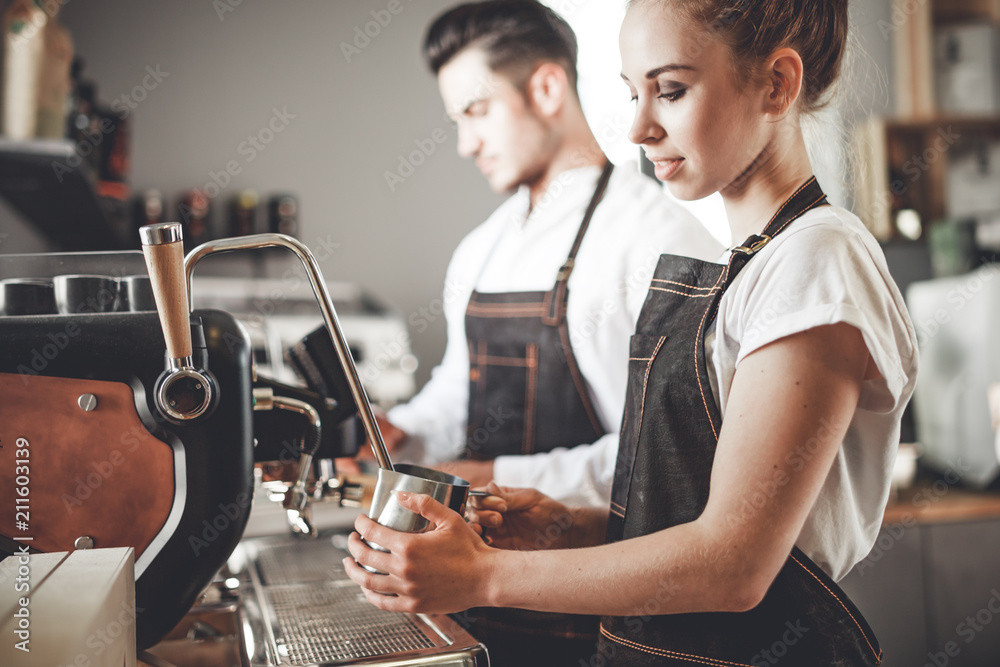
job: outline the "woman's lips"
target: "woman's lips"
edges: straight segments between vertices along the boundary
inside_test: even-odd
[[[667,181],[675,175],[684,162],[684,158],[676,158],[672,159],[666,159],[650,160],[654,163],[656,177],[662,181]]]

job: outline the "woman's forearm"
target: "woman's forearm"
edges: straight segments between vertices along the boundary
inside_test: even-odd
[[[575,613],[622,616],[638,616],[690,612],[743,610],[756,604],[761,580],[772,575],[756,572],[759,559],[747,558],[696,522],[632,540],[594,547],[553,551],[493,551],[488,576],[486,605],[557,612],[571,610]]]
[[[609,513],[607,509],[595,508],[575,508],[567,508],[564,513],[552,515],[550,524],[537,530],[535,544],[526,546],[544,550],[555,549],[573,549],[597,546],[605,543]]]

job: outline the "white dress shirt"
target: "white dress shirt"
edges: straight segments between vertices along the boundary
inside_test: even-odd
[[[592,444],[526,456],[502,456],[495,459],[494,476],[499,485],[535,488],[563,502],[601,506],[609,503],[618,446],[618,433],[624,408],[630,340],[660,254],[689,255],[710,262],[724,250],[700,222],[673,202],[655,181],[639,173],[633,164],[616,167],[580,248],[568,285],[567,321],[573,352],[607,435]],[[465,449],[469,383],[469,361],[464,319],[471,292],[494,293],[550,290],[568,255],[600,175],[601,168],[593,166],[567,171],[557,177],[529,214],[529,193],[523,186],[459,244],[445,276],[444,303],[448,339],[444,357],[427,384],[409,403],[391,409],[388,419],[412,437],[397,459],[431,463],[455,459]]]

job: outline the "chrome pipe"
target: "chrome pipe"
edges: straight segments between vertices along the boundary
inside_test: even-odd
[[[189,298],[189,309],[193,310],[193,300],[192,281],[194,268],[201,259],[213,254],[270,247],[282,247],[290,250],[302,261],[323,315],[324,322],[330,335],[356,404],[366,433],[379,466],[384,469],[394,470],[376,421],[368,396],[361,382],[354,361],[342,332],[330,294],[317,262],[308,247],[296,239],[283,234],[258,234],[243,237],[229,238],[206,242],[191,250],[184,258],[184,266]]]

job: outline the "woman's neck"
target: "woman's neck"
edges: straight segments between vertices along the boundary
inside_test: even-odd
[[[744,239],[761,232],[781,206],[813,173],[801,130],[797,126],[776,132],[772,140],[754,161],[747,171],[722,192],[734,245],[742,243]]]

